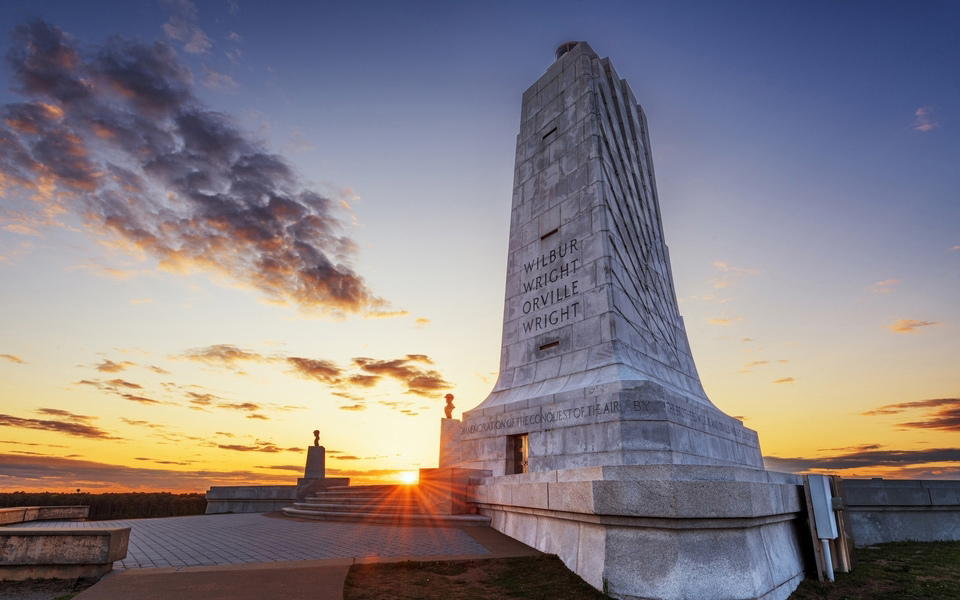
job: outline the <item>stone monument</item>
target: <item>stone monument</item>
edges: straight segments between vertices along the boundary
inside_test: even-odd
[[[477,479],[467,492],[494,527],[541,550],[555,553],[586,581],[618,598],[786,598],[802,578],[802,563],[794,529],[801,510],[796,476],[764,472],[757,434],[713,405],[702,390],[678,307],[662,226],[647,121],[628,84],[583,41],[562,45],[547,72],[523,94],[514,179],[500,372],[495,388],[481,404],[461,416],[459,457],[441,457],[441,464],[493,476]]]

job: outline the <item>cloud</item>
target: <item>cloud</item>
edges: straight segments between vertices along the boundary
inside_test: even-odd
[[[236,365],[240,362],[247,362],[266,363],[273,362],[278,359],[266,357],[256,352],[246,350],[230,344],[217,344],[205,347],[190,349],[181,355],[170,357],[174,359],[183,359],[221,367],[231,370],[237,371]]]
[[[729,326],[736,322],[745,320],[743,317],[714,317],[712,318],[707,318],[707,323],[709,324],[721,326]]]
[[[417,317],[414,322],[415,326],[419,327],[423,327],[427,325],[431,322],[430,319],[423,317]]]
[[[138,491],[203,492],[211,486],[234,485],[281,485],[290,483],[290,474],[265,474],[247,470],[223,471],[201,469],[194,466],[186,470],[134,467],[68,458],[60,456],[24,456],[13,454],[0,454],[0,471],[4,489],[32,491],[49,491],[80,488],[90,491]]]
[[[202,68],[202,75],[201,80],[204,85],[209,88],[219,90],[234,90],[239,86],[234,79],[227,74],[219,72],[204,65]]]
[[[58,214],[69,210],[79,215],[91,235],[102,237],[135,256],[149,256],[157,261],[157,268],[173,273],[205,272],[214,279],[227,278],[259,292],[271,303],[298,306],[304,313],[337,316],[385,309],[386,303],[373,294],[349,265],[356,253],[356,243],[344,236],[339,204],[302,185],[289,163],[238,128],[230,116],[207,109],[194,94],[192,74],[169,46],[159,41],[150,44],[113,37],[99,46],[81,46],[61,29],[40,20],[15,27],[7,59],[13,75],[11,89],[25,96],[27,101],[0,106],[0,180],[9,188],[20,188],[27,206],[33,206],[35,223],[54,223]],[[195,7],[182,0],[170,4],[175,13],[163,28],[191,52],[206,52],[209,40],[192,23]]]
[[[122,417],[121,416],[120,420],[129,425],[133,426],[149,428],[154,429],[164,429],[167,427],[164,425],[144,420],[135,420]]]
[[[366,404],[356,403],[358,404],[338,406],[339,410],[354,411],[361,411],[366,410]]]
[[[185,395],[190,403],[197,406],[213,406],[220,398],[211,393],[203,393],[188,391],[184,391]]]
[[[287,451],[290,452],[300,452],[301,448],[281,448],[271,442],[256,440],[253,444],[249,445],[235,444],[218,444],[217,447],[221,449],[243,452],[253,452],[276,453]]]
[[[109,386],[115,387],[113,388],[122,387],[132,389],[142,389],[141,385],[118,378],[105,382]]]
[[[123,439],[111,435],[110,433],[89,423],[96,418],[82,415],[76,415],[65,410],[40,408],[37,413],[60,418],[59,420],[23,418],[5,414],[0,414],[0,426],[22,428],[35,430],[48,431],[79,437],[95,439]]]
[[[777,379],[772,382],[775,384],[790,384],[795,383],[796,379],[792,377],[787,377],[783,378]]]
[[[266,466],[262,465],[259,465],[254,468],[277,470],[281,470],[297,472],[303,472],[304,468],[301,464],[300,466],[294,465],[270,465]]]
[[[939,398],[885,405],[873,410],[862,413],[863,415],[872,416],[890,415],[920,409],[926,409],[927,414],[923,420],[911,421],[899,424],[900,427],[924,429],[935,429],[960,432],[960,398]]]
[[[13,363],[18,364],[28,364],[19,357],[15,355],[9,354],[0,354],[0,358],[2,358]]]
[[[380,311],[371,311],[364,314],[364,318],[392,318],[403,317],[407,316],[409,312],[405,310],[400,310],[390,311],[382,310]]]
[[[714,261],[713,266],[723,274],[721,277],[711,280],[715,288],[721,289],[729,287],[737,280],[745,276],[760,274],[759,270],[740,268],[731,266],[724,261]]]
[[[106,359],[94,367],[97,371],[108,373],[113,373],[123,371],[132,366],[136,366],[136,363],[128,361],[123,361],[119,363]]]
[[[197,25],[197,8],[190,0],[164,0],[160,3],[170,9],[172,13],[168,21],[163,24],[162,28],[165,34],[172,39],[182,42],[184,51],[194,54],[205,54],[212,46],[213,42]]]
[[[884,294],[888,294],[892,292],[895,286],[896,286],[900,283],[900,279],[889,279],[872,284],[868,289],[875,293]]]
[[[950,248],[951,251],[956,251],[960,250],[960,245],[956,245]]]
[[[343,370],[330,361],[311,359],[299,357],[287,357],[285,361],[293,367],[295,373],[304,378],[322,382],[322,383],[335,384],[340,383]]]
[[[250,402],[236,403],[228,403],[224,402],[219,404],[219,407],[233,410],[244,411],[248,411],[250,412],[260,410],[261,406],[255,403]]]
[[[147,368],[155,373],[163,375],[169,375],[170,371],[164,369],[158,366],[152,365],[148,367]]]
[[[766,468],[774,470],[785,470],[791,472],[806,472],[814,469],[821,470],[835,470],[887,466],[911,466],[929,463],[948,462],[960,462],[960,448],[939,448],[935,449],[911,450],[858,450],[848,453],[831,456],[810,458],[788,457],[763,456]]]
[[[164,404],[159,401],[145,396],[126,393],[120,394],[120,396],[127,400],[144,404]]]
[[[939,123],[933,120],[932,109],[929,107],[920,107],[915,112],[914,129],[922,132],[926,132],[938,127],[939,127]]]
[[[432,364],[431,360],[424,355],[414,354],[408,354],[405,359],[385,360],[377,360],[361,357],[353,359],[354,364],[367,373],[378,376],[385,376],[398,380],[407,386],[407,393],[430,397],[440,391],[452,388],[452,385],[444,380],[439,372],[420,368],[410,363],[421,363]]]
[[[891,324],[884,327],[896,333],[916,333],[919,328],[930,326],[940,326],[939,322],[913,320],[914,319],[899,319]]]

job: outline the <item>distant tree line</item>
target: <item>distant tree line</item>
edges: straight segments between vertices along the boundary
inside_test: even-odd
[[[108,520],[181,516],[204,514],[206,507],[205,495],[199,493],[175,494],[166,492],[150,493],[139,492],[129,493],[66,493],[50,492],[34,493],[18,491],[10,493],[0,493],[0,508],[30,506],[90,505],[89,520]]]

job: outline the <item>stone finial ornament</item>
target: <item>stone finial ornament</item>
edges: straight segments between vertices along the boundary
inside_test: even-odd
[[[452,412],[455,407],[453,403],[454,398],[453,394],[449,393],[445,395],[446,402],[446,406],[444,407],[445,417],[448,419],[452,419]]]
[[[314,446],[319,446],[319,437],[320,431],[318,430],[314,430],[313,433],[315,438],[314,441]]]

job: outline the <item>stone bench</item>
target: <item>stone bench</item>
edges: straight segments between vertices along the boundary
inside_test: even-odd
[[[89,515],[89,506],[81,505],[72,505],[70,506],[44,506],[22,507],[0,508],[0,526],[33,521],[52,520],[85,520]]]
[[[2,527],[0,531],[0,580],[53,579],[99,578],[112,569],[113,562],[126,557],[130,533],[130,527],[70,528]]]

